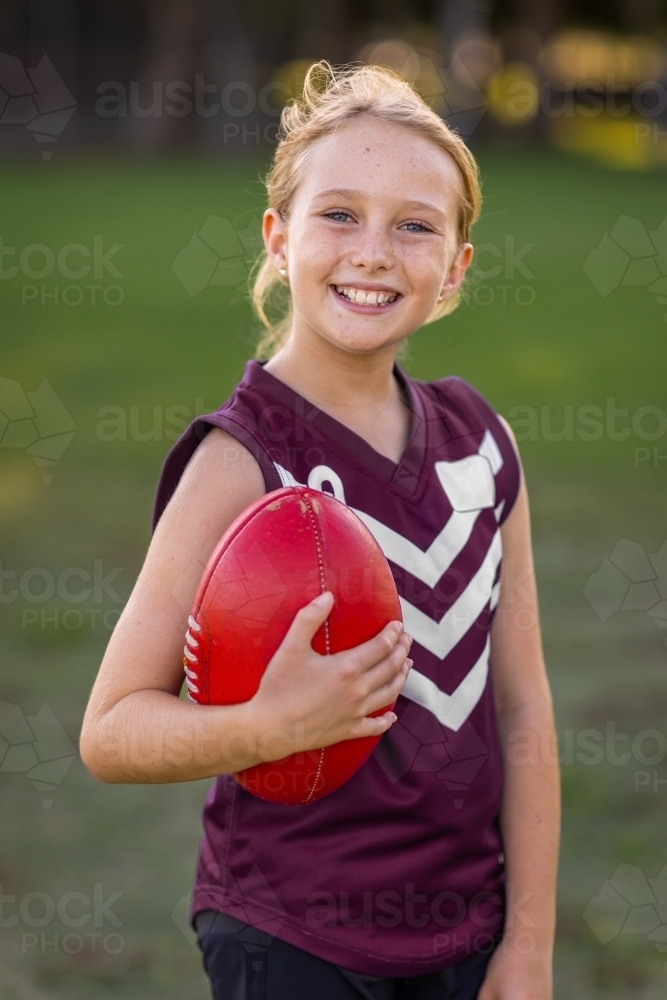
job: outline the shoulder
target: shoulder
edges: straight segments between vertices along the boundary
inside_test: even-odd
[[[263,493],[281,486],[280,478],[269,453],[257,432],[256,422],[249,418],[240,401],[242,382],[227,402],[214,412],[201,415],[194,419],[166,455],[158,481],[153,508],[152,527],[154,531],[177,490],[181,495],[194,476],[202,479],[202,484],[209,477],[213,488],[233,488],[237,479],[241,490],[247,485],[256,486],[258,469],[263,475]],[[185,476],[185,485],[179,488]]]
[[[189,608],[202,573],[216,545],[233,522],[248,506],[265,494],[264,478],[260,466],[241,444],[225,431],[214,427],[198,445],[168,500],[155,526],[141,577],[148,593],[160,600],[169,594],[176,597],[181,608]]]
[[[240,512],[266,492],[263,472],[257,460],[248,449],[231,434],[221,428],[213,426],[195,448],[164,510],[164,518],[171,523],[185,523],[194,515],[201,521],[203,530],[223,531]]]
[[[518,457],[519,457],[519,448],[512,428],[508,421],[501,414],[497,414],[498,419],[505,431]]]
[[[456,418],[465,426],[469,433],[482,432],[486,429],[496,430],[501,438],[507,438],[515,450],[515,443],[509,427],[492,405],[476,388],[459,376],[452,375],[428,382],[417,382],[421,389],[441,411],[442,416]]]

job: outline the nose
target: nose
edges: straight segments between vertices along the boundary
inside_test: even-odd
[[[371,272],[391,269],[395,261],[391,236],[385,224],[378,222],[368,222],[360,226],[358,234],[350,253],[350,261],[354,267]]]

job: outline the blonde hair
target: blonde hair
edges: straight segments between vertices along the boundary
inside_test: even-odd
[[[480,215],[481,195],[478,166],[472,154],[463,141],[425,102],[413,87],[390,69],[372,65],[334,69],[327,61],[320,61],[309,67],[301,96],[287,105],[282,112],[277,146],[271,167],[265,179],[269,205],[287,221],[305,157],[312,144],[355,118],[366,116],[384,122],[403,125],[434,142],[452,158],[460,176],[462,188],[457,230],[460,243],[468,241],[471,227]],[[251,275],[253,308],[265,329],[256,349],[256,358],[269,358],[286,341],[291,322],[291,299],[287,282],[279,275],[270,259],[263,252]],[[460,302],[460,290],[436,306],[426,322],[432,322],[453,311]],[[281,317],[275,324],[267,314],[267,307]]]

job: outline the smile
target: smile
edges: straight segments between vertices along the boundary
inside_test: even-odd
[[[349,302],[357,305],[379,307],[385,307],[396,301],[399,297],[400,293],[381,290],[373,290],[363,289],[352,286],[333,285],[333,288],[338,295]]]

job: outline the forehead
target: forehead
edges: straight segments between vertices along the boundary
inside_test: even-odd
[[[431,202],[444,209],[454,210],[462,197],[462,184],[458,169],[450,156],[434,142],[406,126],[362,116],[320,139],[309,148],[301,166],[297,192],[310,200],[322,192],[334,189],[355,189],[369,198],[389,199],[393,202],[422,201]]]

